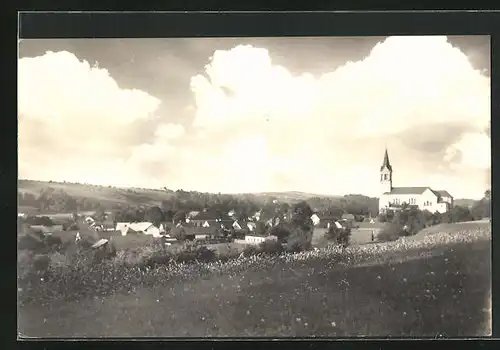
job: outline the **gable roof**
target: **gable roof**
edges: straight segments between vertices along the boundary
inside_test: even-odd
[[[131,223],[129,226],[129,228],[137,232],[145,231],[146,230],[153,225],[151,222],[139,222],[137,223]]]
[[[186,227],[185,230],[185,234],[188,235],[208,235],[215,234],[217,231],[218,230],[214,227]]]
[[[187,216],[187,217],[192,219],[193,218],[197,216],[197,214],[198,216],[200,212],[198,211],[190,211]]]
[[[192,217],[191,221],[215,221],[216,219],[220,219],[223,221],[235,221],[225,213],[207,212],[203,212],[196,215],[193,219]]]
[[[320,215],[320,220],[323,221],[333,221],[338,220],[338,218],[334,216],[328,215],[322,215],[321,217]]]
[[[428,189],[431,189],[428,187],[393,187],[391,191],[389,192],[383,193],[385,194],[398,195],[403,195],[412,194],[419,195],[423,193]]]
[[[452,197],[452,195],[450,193],[445,190],[437,190],[433,192],[437,192],[441,197]]]

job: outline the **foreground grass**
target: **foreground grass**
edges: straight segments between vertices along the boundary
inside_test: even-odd
[[[62,300],[52,301],[44,306],[31,303],[20,307],[19,332],[29,336],[47,337],[156,336],[347,336],[461,336],[484,335],[490,333],[488,304],[490,297],[490,242],[488,229],[464,232],[440,233],[393,242],[352,248],[345,256],[334,249],[325,249],[315,252],[284,256],[278,259],[253,257],[240,262],[240,268],[217,264],[212,265],[211,273],[200,274],[195,278],[173,278],[161,283],[147,283],[143,281],[127,293],[89,297],[70,302]]]

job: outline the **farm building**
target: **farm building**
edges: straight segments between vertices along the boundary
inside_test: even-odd
[[[232,228],[236,230],[240,230],[247,229],[248,227],[245,222],[244,222],[240,220],[235,220],[232,225]]]
[[[427,210],[431,212],[438,212],[443,213],[450,210],[453,206],[453,198],[446,190],[434,190],[429,187],[393,187],[392,178],[393,171],[389,159],[388,153],[386,148],[383,163],[380,169],[380,179],[381,195],[379,201],[379,212],[382,213],[388,210],[399,210],[405,204],[419,208],[421,210]]]
[[[232,227],[234,220],[228,216],[224,214],[213,213],[209,212],[202,212],[197,215],[192,219],[188,220],[190,226],[199,227],[213,227],[229,229]]]
[[[159,227],[157,227],[150,222],[146,222],[130,223],[122,222],[116,224],[116,231],[120,231],[123,236],[128,235],[126,234],[134,232],[136,233],[140,233],[148,235],[152,235],[154,237],[160,237],[164,231],[162,233]]]
[[[247,226],[250,232],[252,232],[256,231],[257,226],[255,222],[247,222]]]
[[[277,240],[277,237],[275,236],[262,236],[250,235],[246,235],[245,238],[245,242],[246,244],[257,245],[264,242],[268,240]]]
[[[319,222],[320,227],[328,229],[339,219],[333,216],[325,215],[327,216],[321,216],[320,219],[320,224]]]
[[[102,221],[92,221],[88,226],[96,231],[115,231],[115,225],[113,221],[109,219],[106,219]]]

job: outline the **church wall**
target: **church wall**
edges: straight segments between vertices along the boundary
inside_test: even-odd
[[[438,197],[429,189],[428,189],[420,196],[420,200],[418,204],[420,209],[423,210],[427,210],[431,212],[435,212],[438,204]],[[430,205],[426,205],[427,203],[425,202],[430,202]]]
[[[449,197],[441,197],[441,201],[447,203],[449,203],[450,206],[453,206],[453,198]]]
[[[434,212],[436,211],[440,213],[444,213],[449,210],[448,209],[449,203],[445,203],[447,202],[443,203],[438,203],[436,206],[436,210]]]
[[[389,204],[398,204],[400,205],[404,203],[410,204],[414,203],[418,206],[420,210],[427,210],[433,213],[437,211],[441,213],[446,212],[448,209],[449,204],[445,203],[438,203],[438,199],[431,190],[427,190],[422,194],[416,194],[386,195],[382,195],[379,200],[379,212],[381,212],[389,207]],[[412,198],[416,200],[413,203],[411,200]]]

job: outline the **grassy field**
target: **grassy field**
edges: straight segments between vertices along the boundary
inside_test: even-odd
[[[38,195],[41,190],[49,187],[58,190],[63,190],[69,195],[76,198],[91,198],[99,201],[104,205],[117,203],[130,204],[157,205],[161,204],[161,201],[172,196],[172,194],[162,190],[140,188],[124,188],[100,186],[82,184],[36,181],[19,180],[18,189],[19,192],[28,193]]]
[[[436,233],[426,233],[394,242],[349,247],[349,259],[335,262],[327,253],[305,253],[290,261],[277,260],[259,268],[258,261],[243,273],[217,274],[184,282],[172,280],[168,283],[148,288],[140,288],[130,293],[82,299],[76,302],[56,301],[44,306],[34,304],[19,307],[19,332],[32,337],[187,336],[274,336],[420,336],[437,337],[487,335],[491,333],[490,316],[491,311],[490,256],[491,248],[489,223],[477,223],[474,229],[464,224],[445,227],[449,230]]]
[[[102,205],[119,204],[144,205],[160,205],[163,200],[169,199],[174,196],[174,192],[161,189],[133,188],[124,188],[108,186],[101,186],[85,184],[52,182],[25,180],[18,180],[18,191],[24,193],[29,193],[37,196],[42,190],[50,187],[55,190],[63,190],[69,195],[76,198],[90,198],[99,201]],[[276,199],[280,201],[293,203],[319,195],[309,193],[297,192],[289,192],[256,193],[251,196],[259,202],[265,202],[271,198]],[[24,206],[18,211],[32,214],[40,214],[36,208]],[[247,197],[249,194],[234,194],[238,197]],[[322,196],[320,197],[339,198],[342,196]]]
[[[356,245],[371,243],[371,231],[365,228],[363,229],[353,229],[351,232],[351,244]],[[315,228],[314,230],[312,244],[316,247],[320,248],[326,246],[328,242],[324,239],[324,235],[327,229],[321,228]],[[375,230],[380,226],[374,226]]]

